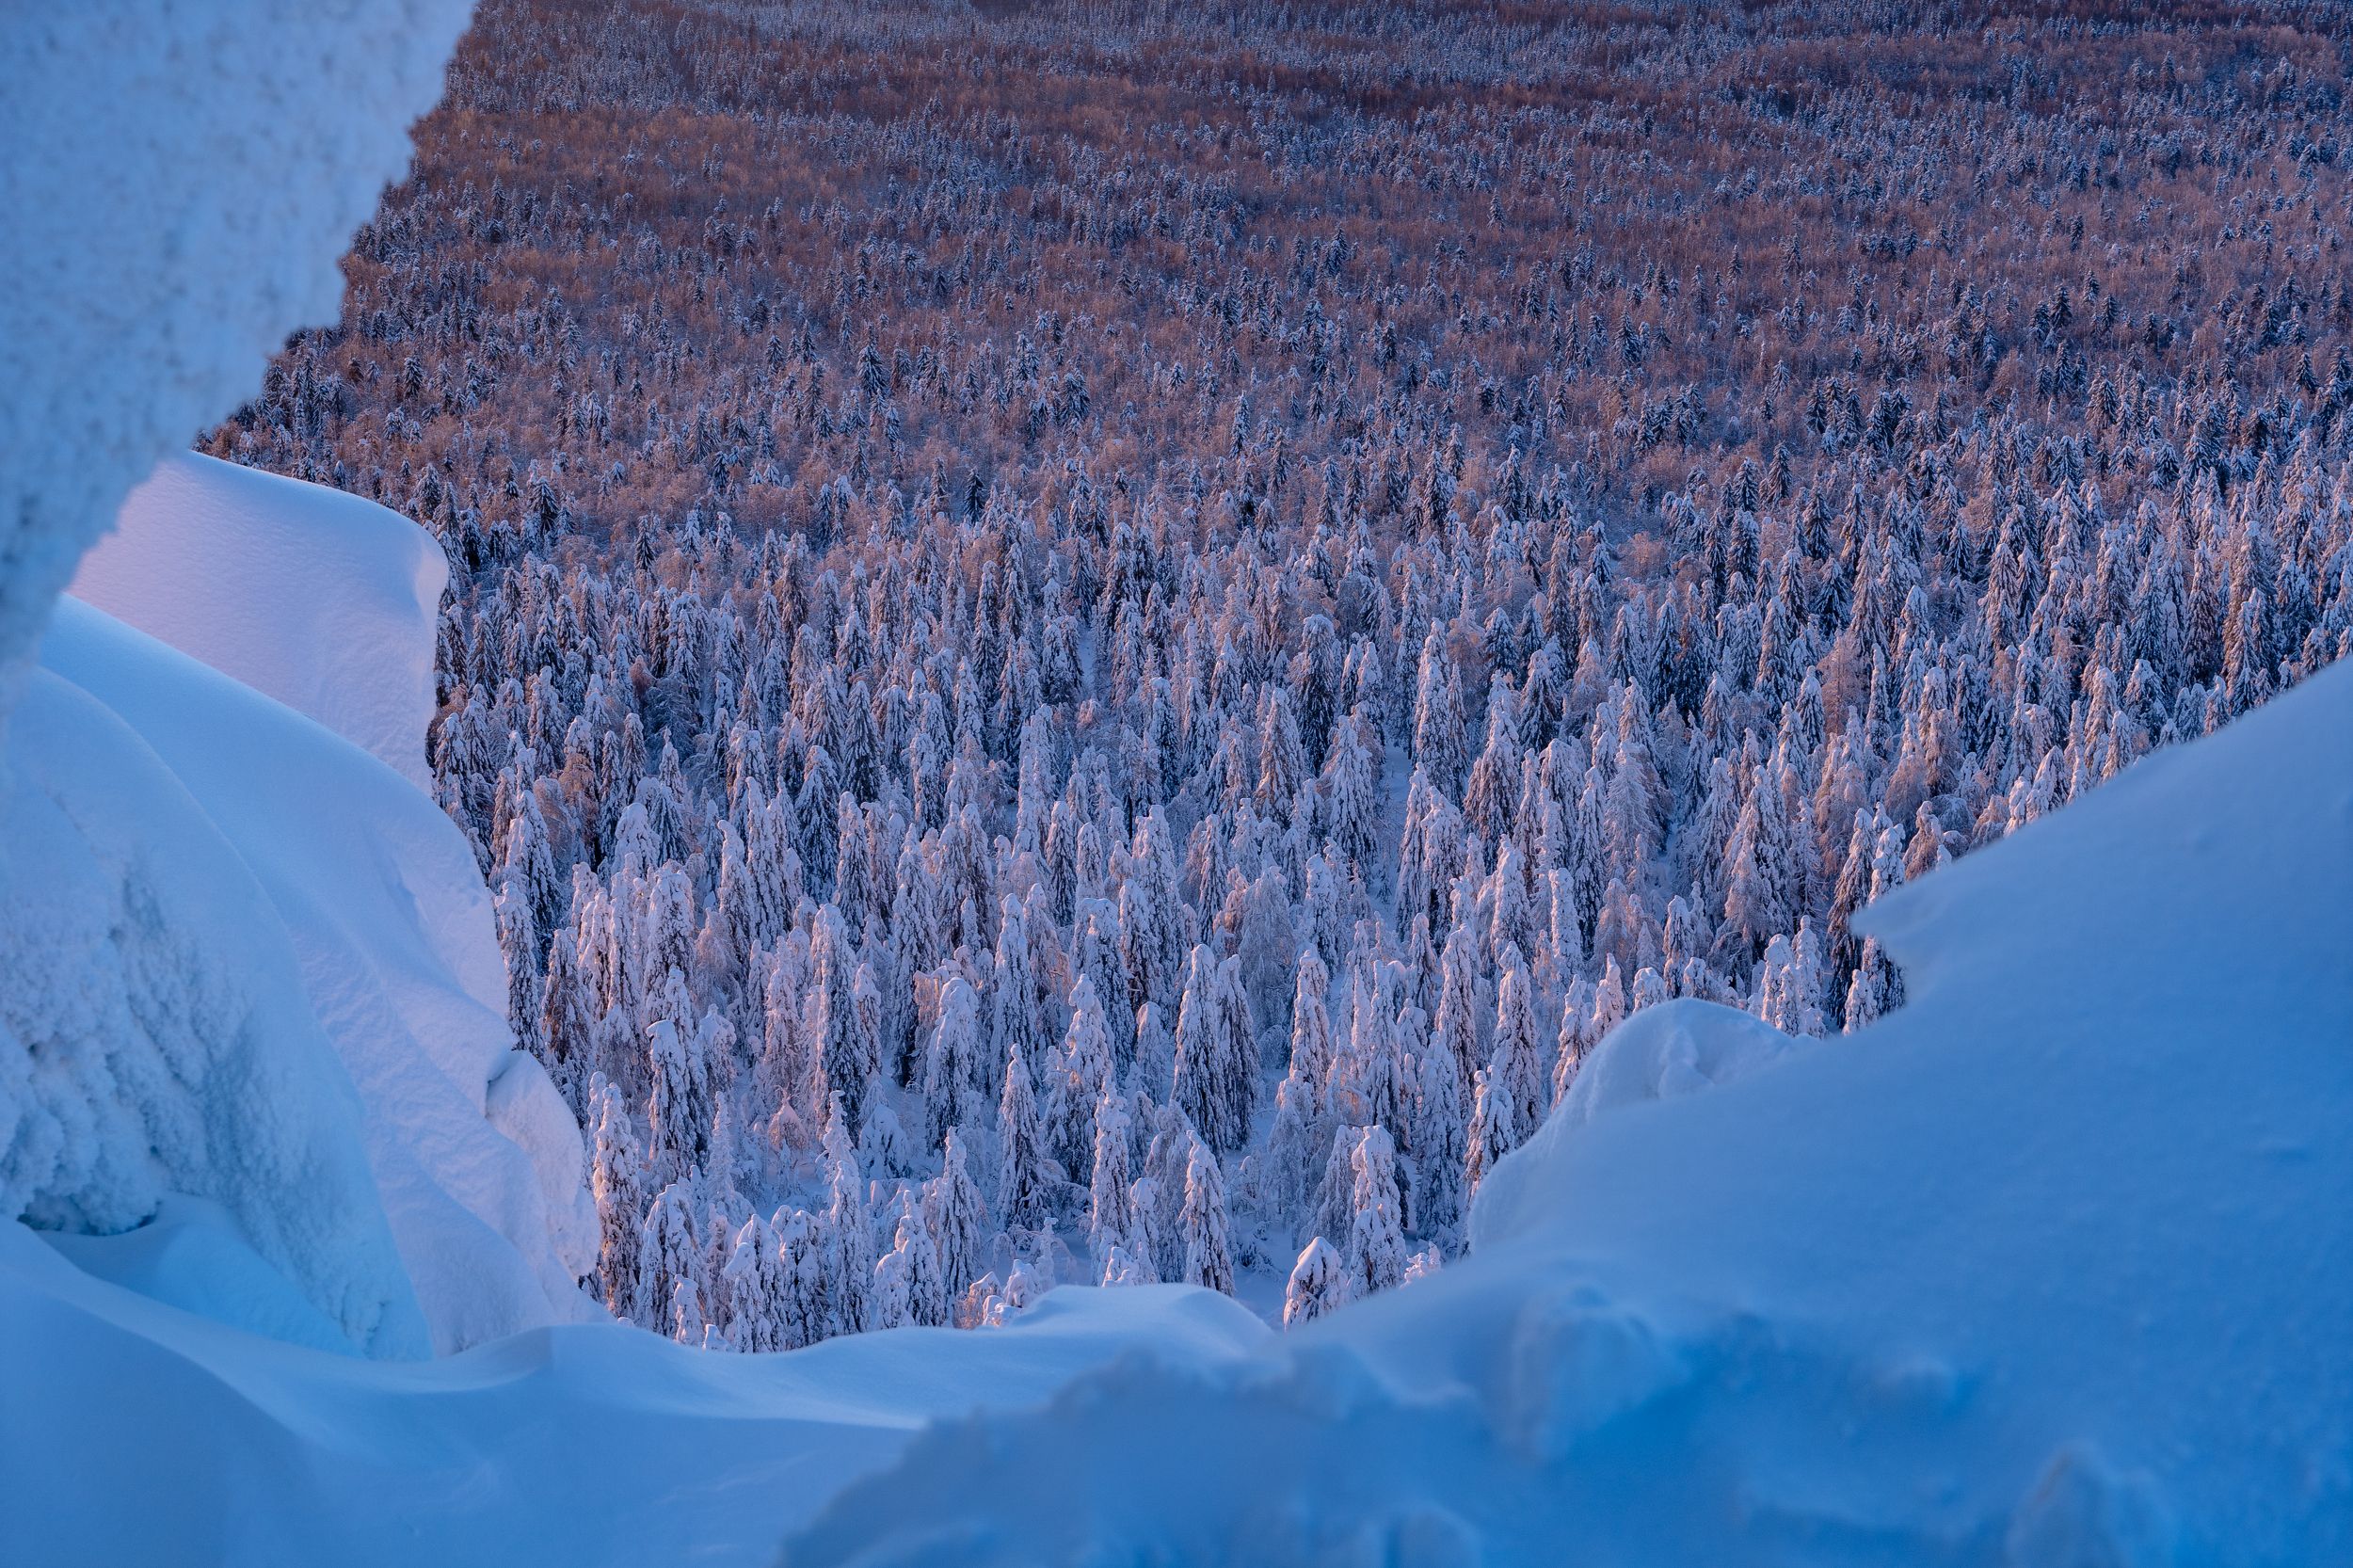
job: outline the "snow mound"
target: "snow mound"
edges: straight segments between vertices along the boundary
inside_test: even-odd
[[[1231,1300],[1180,1288],[1053,1290],[1008,1328],[980,1332],[912,1329],[838,1339],[786,1355],[742,1356],[689,1350],[629,1326],[603,1324],[540,1330],[423,1364],[369,1362],[255,1336],[166,1305],[73,1267],[23,1227],[0,1224],[0,1510],[12,1560],[68,1568],[156,1562],[377,1565],[559,1562],[589,1568],[676,1562],[766,1568],[777,1541],[852,1479],[887,1464],[931,1422],[1040,1401],[1090,1368],[1144,1353],[1169,1367],[1204,1367],[1245,1357],[1269,1332]],[[69,1243],[79,1254],[133,1240]]]
[[[318,722],[431,792],[423,738],[436,709],[433,663],[439,602],[449,575],[442,554],[428,536],[398,514],[359,497],[186,453],[174,453],[125,500],[113,530],[86,554],[68,590],[72,596]]]
[[[1069,1386],[1047,1413],[996,1416],[912,1447],[897,1466],[847,1488],[784,1554],[800,1565],[1150,1560],[1551,1562],[1565,1549],[1595,1562],[2063,1565],[2296,1564],[2353,1559],[2353,1142],[2343,1136],[2353,1098],[2353,667],[2328,671],[2212,739],[2160,754],[2065,810],[1902,891],[1865,921],[1906,967],[1911,1004],[1863,1033],[1799,1051],[1774,1048],[1698,1013],[1653,1026],[1727,1065],[1779,1055],[1776,1066],[1540,1138],[1497,1168],[1513,1223],[1487,1216],[1491,1243],[1434,1277],[1337,1313],[1229,1368],[1112,1368]],[[1669,1060],[1647,1047],[1621,1066]]]
[[[41,663],[135,731],[258,882],[298,962],[301,992],[359,1090],[360,1116],[345,1134],[363,1148],[436,1350],[445,1352],[536,1324],[577,1320],[594,1311],[572,1282],[593,1263],[594,1220],[583,1187],[581,1136],[537,1063],[513,1049],[488,894],[465,840],[430,799],[373,757],[283,706],[68,598],[41,645]],[[125,801],[113,817],[124,834],[137,836],[152,815],[139,801]]]
[[[430,105],[470,8],[465,0],[227,0],[199,5],[142,1],[0,8],[0,670],[18,674],[51,604],[129,491],[165,454],[228,412],[259,384],[268,357],[295,327],[333,318],[343,289],[336,260],[410,153],[407,127]]]
[[[1605,1112],[1676,1097],[1732,1081],[1780,1061],[1801,1043],[1743,1011],[1695,999],[1677,999],[1642,1010],[1610,1032],[1582,1065],[1568,1093],[1518,1157],[1507,1159],[1481,1186],[1471,1217],[1472,1245],[1481,1248],[1540,1224],[1557,1203],[1575,1200],[1544,1186],[1543,1177],[1557,1169],[1556,1146]]]
[[[213,1199],[248,1246],[351,1342],[380,1354],[419,1353],[590,1311],[571,1284],[590,1244],[578,1142],[537,1068],[511,1051],[488,901],[464,845],[420,789],[440,560],[419,533],[370,505],[186,456],[169,461],[127,507],[124,536],[88,564],[83,590],[122,618],[72,605],[58,613],[37,670],[27,658],[80,556],[160,458],[248,393],[288,330],[332,316],[342,291],[335,259],[408,155],[408,124],[430,104],[469,8],[462,0],[236,0],[138,4],[8,8],[0,28],[0,714],[22,703],[5,740],[7,832],[0,858],[0,1213],[64,1232],[119,1232],[149,1219],[174,1192]]]
[[[56,1230],[112,1232],[141,1224],[172,1191],[213,1196],[235,1221],[247,1241],[354,1343],[380,1354],[423,1354],[428,1342],[360,1143],[360,1105],[309,1003],[287,932],[248,864],[147,742],[89,693],[47,670],[23,677],[0,776],[0,1213]]]

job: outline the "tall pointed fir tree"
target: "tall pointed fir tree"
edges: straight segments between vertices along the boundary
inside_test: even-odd
[[[618,1090],[600,1081],[594,1086],[591,1099],[596,1111],[590,1192],[600,1222],[598,1274],[601,1301],[617,1316],[632,1311],[639,1271],[639,1243],[648,1198],[646,1173],[626,1106]]]
[[[1093,1136],[1087,1217],[1090,1250],[1099,1267],[1115,1248],[1135,1251],[1129,1226],[1128,1192],[1132,1182],[1131,1161],[1132,1127],[1123,1098],[1106,1082],[1093,1112]]]
[[[982,1192],[969,1173],[964,1141],[959,1131],[952,1128],[945,1135],[941,1171],[923,1186],[922,1204],[925,1223],[937,1247],[947,1294],[953,1299],[979,1276],[993,1229]]]
[[[998,1115],[999,1172],[998,1212],[1009,1231],[1041,1230],[1052,1224],[1061,1178],[1048,1152],[1045,1128],[1035,1097],[1031,1070],[1024,1048],[1017,1043],[1009,1054]]]
[[[984,1083],[984,1063],[979,996],[962,974],[950,974],[940,988],[937,1021],[926,1048],[921,1091],[929,1140],[937,1144],[953,1128],[974,1128],[986,1125],[990,1114]]]
[[[1362,1131],[1351,1158],[1352,1208],[1347,1256],[1353,1280],[1359,1293],[1386,1288],[1401,1282],[1408,1255],[1403,1235],[1394,1144],[1385,1128],[1370,1127]]]
[[[1189,1149],[1185,1170],[1183,1205],[1180,1217],[1185,1251],[1184,1282],[1232,1294],[1235,1287],[1235,1271],[1223,1176],[1215,1154],[1196,1139]]]
[[[1176,1104],[1218,1154],[1235,1154],[1250,1142],[1250,1123],[1259,1093],[1259,1032],[1250,1016],[1250,997],[1242,986],[1242,966],[1234,958],[1215,962],[1207,947],[1195,947],[1186,968],[1186,984],[1176,1020]]]
[[[1497,1021],[1489,1074],[1497,1092],[1509,1095],[1512,1101],[1512,1122],[1523,1138],[1532,1135],[1549,1111],[1550,1094],[1538,1042],[1531,983],[1516,947],[1503,953],[1503,975],[1498,989]]]
[[[691,1017],[679,1023],[663,1016],[648,1030],[647,1046],[653,1088],[648,1105],[649,1161],[657,1180],[666,1184],[699,1175],[708,1167],[713,1110],[711,1064],[703,1053],[708,1037]]]

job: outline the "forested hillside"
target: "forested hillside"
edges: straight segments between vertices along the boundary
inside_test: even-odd
[[[607,1304],[689,1341],[773,1350],[871,1326],[1000,1320],[1054,1281],[1193,1280],[1298,1320],[1444,1264],[1484,1173],[1534,1130],[1612,1023],[1669,997],[1725,1000],[1794,1035],[1840,1032],[1902,1002],[1903,978],[1849,920],[1876,894],[2062,805],[2152,749],[2212,730],[2353,647],[2353,145],[2344,135],[2353,18],[2335,5],[1745,7],[662,5],[491,0],[419,135],[419,164],[354,245],[343,326],[299,336],[206,451],[378,498],[433,529],[450,552],[433,776],[496,888],[515,1025],[591,1132]]]

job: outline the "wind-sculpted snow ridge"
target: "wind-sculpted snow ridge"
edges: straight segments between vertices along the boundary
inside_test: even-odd
[[[434,636],[448,569],[440,547],[423,530],[385,507],[339,491],[183,452],[170,454],[125,501],[114,529],[83,558],[69,593],[324,726],[431,792],[424,739],[435,711]]]
[[[152,745],[78,683],[31,667],[27,656],[83,552],[165,453],[237,405],[289,329],[331,317],[341,294],[336,256],[408,155],[408,125],[432,100],[468,8],[458,0],[366,0],[330,8],[286,0],[144,4],[7,8],[0,18],[0,713],[11,713],[0,775],[0,1213],[56,1229],[104,1232],[137,1224],[175,1191],[215,1200],[250,1245],[350,1341],[377,1353],[422,1353],[430,1342],[364,1159],[360,1105],[322,1029],[278,896]]]
[[[308,1000],[287,932],[250,867],[148,743],[88,692],[47,669],[26,675],[7,730],[6,789],[0,799],[0,1211],[50,1230],[106,1233],[138,1225],[174,1191],[213,1197],[237,1224],[242,1235],[356,1344],[384,1354],[423,1354],[428,1340],[388,1229],[360,1141],[360,1106]]]
[[[2353,1146],[2342,1134],[2352,1101],[2353,669],[2337,668],[2210,739],[2143,762],[2089,799],[1890,898],[1866,922],[1904,963],[1912,1002],[1873,1028],[1699,1094],[1618,1107],[1513,1154],[1497,1172],[1471,1258],[1289,1336],[1280,1351],[1220,1370],[1117,1368],[1079,1382],[1041,1414],[988,1417],[927,1433],[893,1469],[851,1487],[784,1552],[791,1565],[1123,1561],[2007,1564],[2019,1568],[2345,1561],[2353,1535]]]
[[[42,643],[42,664],[122,720],[145,744],[256,878],[298,963],[302,991],[359,1091],[360,1116],[346,1135],[362,1145],[436,1349],[446,1352],[526,1327],[596,1315],[572,1281],[593,1264],[595,1237],[579,1132],[536,1061],[512,1048],[488,894],[463,839],[429,797],[371,756],[289,710],[69,598]],[[135,801],[118,819],[131,835],[150,818]],[[237,530],[218,529],[219,549],[236,553]],[[429,613],[408,639],[430,643]]]

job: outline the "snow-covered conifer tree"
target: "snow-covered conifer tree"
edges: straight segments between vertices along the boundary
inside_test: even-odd
[[[1342,1255],[1320,1236],[1311,1239],[1299,1255],[1286,1286],[1283,1323],[1287,1329],[1298,1327],[1329,1314],[1353,1299],[1354,1279]]]
[[[1052,1224],[1062,1179],[1047,1149],[1046,1131],[1035,1097],[1031,1069],[1023,1048],[1017,1043],[1008,1056],[1003,1086],[1000,1100],[997,1131],[1000,1158],[997,1210],[1008,1229],[1038,1229]]]
[[[1184,1282],[1232,1294],[1236,1281],[1223,1175],[1214,1153],[1196,1139],[1187,1155],[1181,1224],[1185,1255]]]
[[[1408,1255],[1403,1234],[1394,1144],[1385,1128],[1370,1127],[1362,1130],[1351,1157],[1353,1211],[1347,1254],[1350,1273],[1358,1294],[1386,1288],[1401,1281]]]

